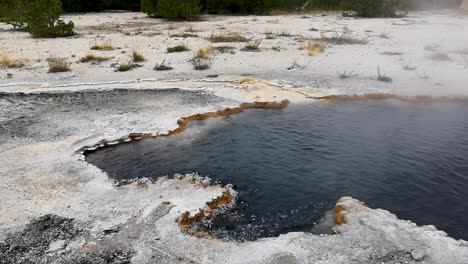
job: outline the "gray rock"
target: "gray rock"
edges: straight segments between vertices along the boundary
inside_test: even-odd
[[[426,252],[423,250],[413,250],[411,253],[412,258],[417,261],[423,261],[426,256]]]

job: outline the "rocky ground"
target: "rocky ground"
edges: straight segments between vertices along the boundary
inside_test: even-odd
[[[144,182],[116,187],[104,172],[85,162],[78,150],[101,141],[121,138],[135,132],[158,134],[177,128],[177,120],[181,117],[233,107],[245,102],[289,100],[293,103],[314,103],[309,97],[319,97],[324,95],[381,92],[412,94],[467,95],[464,85],[467,79],[462,50],[467,44],[465,16],[450,14],[413,14],[407,19],[349,20],[335,14],[325,15],[258,17],[207,17],[205,21],[188,24],[148,19],[137,13],[104,13],[67,16],[76,22],[79,35],[73,38],[56,40],[30,39],[27,34],[5,30],[0,32],[1,48],[19,59],[27,59],[26,67],[16,69],[3,67],[0,83],[0,241],[0,263],[433,263],[468,263],[468,242],[454,240],[432,226],[419,227],[380,209],[369,209],[356,200],[345,198],[338,203],[340,224],[334,228],[335,235],[315,235],[297,232],[248,243],[224,242],[211,238],[201,238],[184,233],[176,222],[185,210],[193,214],[227,190],[221,186],[207,186],[191,175],[180,179],[159,179],[156,183]],[[261,52],[240,52],[243,43],[234,43],[236,54],[217,54],[211,69],[199,72],[191,69],[187,61],[194,53],[165,54],[166,47],[185,41],[193,50],[207,42],[203,37],[187,38],[170,37],[177,32],[185,32],[189,27],[199,35],[210,35],[212,31],[239,32],[251,38],[265,37]],[[307,38],[320,37],[317,31],[342,30],[348,24],[354,38],[372,38],[367,44],[349,45],[328,44],[325,53],[309,57],[296,35],[303,35]],[[77,63],[94,42],[109,40],[120,49],[93,52],[115,58],[100,64]],[[137,48],[147,59],[141,67],[125,73],[115,72],[111,64],[129,60],[127,54]],[[65,56],[73,62],[71,72],[50,74],[46,60],[49,56]],[[170,60],[175,70],[163,73],[152,70],[153,64],[164,59]],[[376,80],[377,65],[395,80],[389,83]],[[439,51],[446,52],[451,60],[442,61],[427,58]],[[411,60],[419,70],[406,71],[403,63]],[[358,75],[340,79],[339,74],[349,69]],[[295,58],[304,66],[287,69]],[[387,51],[404,53],[400,55],[381,55]],[[273,39],[264,36],[271,31],[275,35]],[[280,51],[272,50],[275,45],[281,46]]]

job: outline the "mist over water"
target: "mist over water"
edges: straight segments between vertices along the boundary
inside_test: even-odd
[[[101,150],[86,157],[88,161],[108,172],[111,177],[117,179],[141,177],[151,177],[196,172],[224,183],[233,183],[239,193],[239,205],[227,214],[217,217],[208,231],[223,238],[242,240],[252,240],[262,237],[275,236],[292,231],[303,231],[310,232],[341,196],[351,196],[366,202],[371,208],[382,208],[390,211],[402,219],[412,220],[418,224],[432,224],[456,238],[468,239],[468,191],[468,103],[407,103],[389,100],[384,101],[322,102],[291,106],[285,109],[249,110],[237,115],[191,123],[185,132],[177,136],[142,141]]]

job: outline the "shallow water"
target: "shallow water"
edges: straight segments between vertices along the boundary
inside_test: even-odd
[[[216,219],[209,231],[221,237],[242,240],[251,240],[263,237],[274,236],[292,231],[312,231],[314,227],[342,196],[351,196],[366,202],[371,208],[382,208],[397,214],[398,218],[411,220],[419,224],[432,224],[456,238],[468,239],[468,134],[468,103],[406,103],[389,100],[384,101],[334,102],[318,102],[301,105],[292,105],[285,109],[266,109],[248,110],[241,114],[191,123],[185,132],[177,136],[142,141],[101,150],[87,156],[87,160],[108,172],[112,178],[123,179],[139,177],[154,177],[179,173],[197,172],[226,184],[233,183],[240,195],[238,208]]]

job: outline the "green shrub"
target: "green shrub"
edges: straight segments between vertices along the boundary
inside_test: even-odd
[[[140,0],[61,0],[62,3],[62,7],[65,12],[96,12],[106,10],[125,10],[140,11]]]
[[[60,0],[28,0],[20,5],[20,15],[27,25],[27,31],[34,37],[64,37],[74,35],[74,31],[73,30],[74,26],[73,22],[66,23],[59,18],[62,12],[61,4]]]
[[[268,13],[272,7],[273,6],[272,1],[273,0],[256,0],[254,1],[246,1],[244,2],[244,6],[245,10],[249,13],[253,13],[260,14]]]
[[[180,45],[178,45],[173,47],[169,47],[167,48],[167,52],[169,53],[182,52],[187,51],[190,49],[184,44]]]
[[[0,22],[3,22],[9,25],[13,26],[14,31],[27,31],[28,27],[27,23],[26,22],[23,17],[17,15],[15,16],[2,17],[0,20]]]
[[[156,17],[158,16],[158,12],[157,8],[158,4],[158,0],[141,0],[141,12],[142,12],[148,15],[148,17]]]
[[[243,11],[244,5],[244,1],[242,0],[207,0],[206,3],[206,10],[211,13],[222,13],[226,12],[235,13],[239,13]]]
[[[227,13],[225,12],[234,13],[267,13],[273,6],[274,0],[206,0],[206,10],[210,13]]]
[[[15,31],[25,31],[27,27],[27,25],[24,20],[20,15],[19,11],[19,7],[20,1],[18,0],[0,0],[0,22],[3,22],[7,24],[12,25]]]
[[[16,7],[16,1],[14,0],[0,0],[0,18],[7,17],[14,15]]]
[[[144,56],[137,51],[134,50],[132,53],[132,61],[135,62],[141,62],[145,61],[145,60]]]
[[[397,17],[396,11],[400,4],[400,0],[343,0],[342,4],[345,9],[352,10],[356,12],[358,16],[365,17]]]
[[[158,0],[157,11],[158,15],[164,18],[183,19],[189,19],[195,16],[200,14],[201,8],[200,4],[200,0]]]

